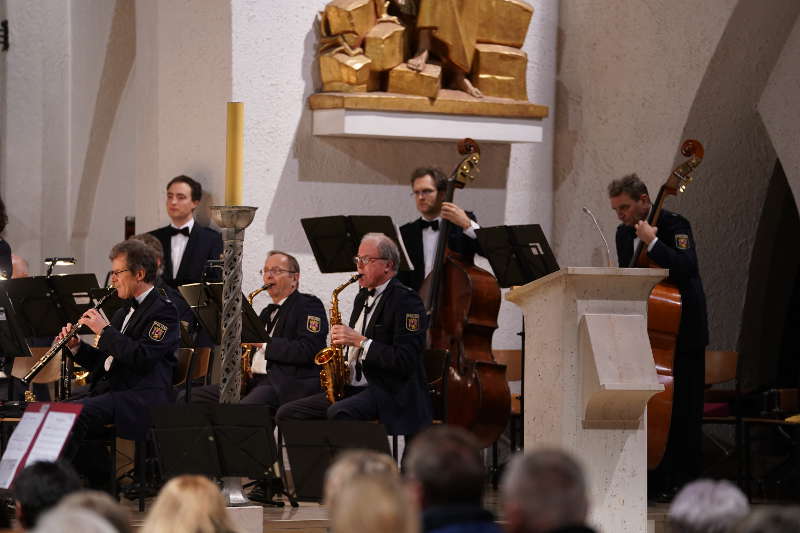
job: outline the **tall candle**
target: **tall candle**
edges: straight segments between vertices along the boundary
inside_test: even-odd
[[[243,141],[244,119],[244,104],[240,102],[227,102],[227,128],[226,161],[225,200],[225,205],[230,206],[243,205]]]

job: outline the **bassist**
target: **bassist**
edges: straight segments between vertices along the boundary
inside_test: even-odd
[[[621,223],[616,231],[616,246],[620,267],[628,267],[640,243],[646,248],[648,259],[659,267],[669,269],[668,281],[677,286],[681,297],[681,317],[674,357],[674,373],[675,387],[672,417],[665,455],[657,469],[651,472],[648,489],[651,499],[669,498],[682,485],[700,476],[702,467],[701,452],[702,437],[701,428],[704,382],[705,347],[708,343],[708,333],[705,297],[700,276],[694,238],[688,220],[679,214],[662,210],[656,227],[649,225],[648,220],[653,206],[646,186],[635,173],[610,182],[608,190],[611,205]]]

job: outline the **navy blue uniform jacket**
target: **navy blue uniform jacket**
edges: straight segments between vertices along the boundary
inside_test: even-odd
[[[170,225],[149,232],[162,242],[164,256],[163,261],[163,278],[165,283],[174,288],[184,284],[200,282],[206,261],[211,259],[218,260],[223,252],[223,244],[221,236],[216,230],[199,225],[196,220],[191,232],[176,276],[173,279],[173,264],[171,256],[171,236],[169,232]],[[212,277],[215,281],[219,276]]]
[[[404,271],[398,272],[397,278],[408,287],[418,291],[424,279],[425,268],[424,259],[424,253],[422,241],[422,218],[400,226],[400,232],[411,262],[414,267],[414,271]],[[466,262],[471,262],[476,253],[481,253],[477,239],[473,239],[465,235],[462,228],[454,224],[449,223],[448,248],[452,251],[461,254]],[[476,221],[474,213],[466,212],[469,218]]]
[[[91,370],[92,380],[90,395],[105,398],[113,407],[117,435],[123,438],[138,440],[144,438],[149,422],[148,406],[170,403],[173,372],[176,362],[174,354],[179,344],[178,318],[175,305],[154,288],[133,313],[124,333],[119,332],[130,307],[126,306],[118,310],[100,336],[97,349],[82,342],[74,358],[82,367]],[[115,357],[108,373],[104,368],[105,359],[110,355]]]
[[[326,346],[328,331],[328,323],[323,303],[315,296],[294,291],[284,302],[278,312],[271,339],[266,349],[268,381],[276,390],[281,404],[321,392],[319,373],[321,367],[314,363],[315,354]],[[267,312],[265,307],[260,314],[260,318],[266,325],[267,319]]]
[[[423,303],[417,293],[394,278],[390,281],[378,302],[363,335],[373,340],[363,361],[363,370],[378,406],[380,422],[384,424],[390,434],[414,434],[431,423],[432,411],[426,384],[423,357],[427,327]],[[361,291],[355,300],[349,326],[354,328],[363,308],[367,295]]]
[[[648,255],[653,261],[663,268],[669,269],[668,281],[675,284],[680,291],[682,302],[680,329],[676,350],[706,347],[708,343],[708,333],[706,303],[704,292],[699,272],[698,260],[692,231],[688,220],[679,214],[662,210],[657,233],[658,240]],[[628,267],[634,252],[633,245],[635,228],[619,224],[616,235],[616,245],[620,267]]]

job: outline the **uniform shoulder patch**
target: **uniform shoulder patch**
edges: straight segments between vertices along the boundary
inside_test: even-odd
[[[154,321],[148,333],[149,338],[155,341],[161,341],[164,337],[168,329],[164,324],[157,321]]]
[[[686,250],[690,248],[690,240],[688,234],[675,234],[675,247],[680,250]]]
[[[321,321],[320,317],[309,315],[307,317],[307,322],[306,327],[309,332],[314,333],[319,333],[321,325]]]
[[[407,313],[406,316],[406,329],[409,331],[418,331],[420,327],[420,315],[415,313]]]

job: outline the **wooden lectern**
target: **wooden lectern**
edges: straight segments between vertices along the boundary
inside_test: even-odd
[[[646,405],[650,397],[664,388],[658,381],[647,332],[647,299],[654,285],[667,276],[667,269],[650,269],[567,267],[507,293],[506,298],[522,308],[525,320],[524,442],[526,450],[542,447],[559,447],[577,455],[586,471],[591,503],[590,522],[603,531],[639,533],[647,532],[647,468]]]

